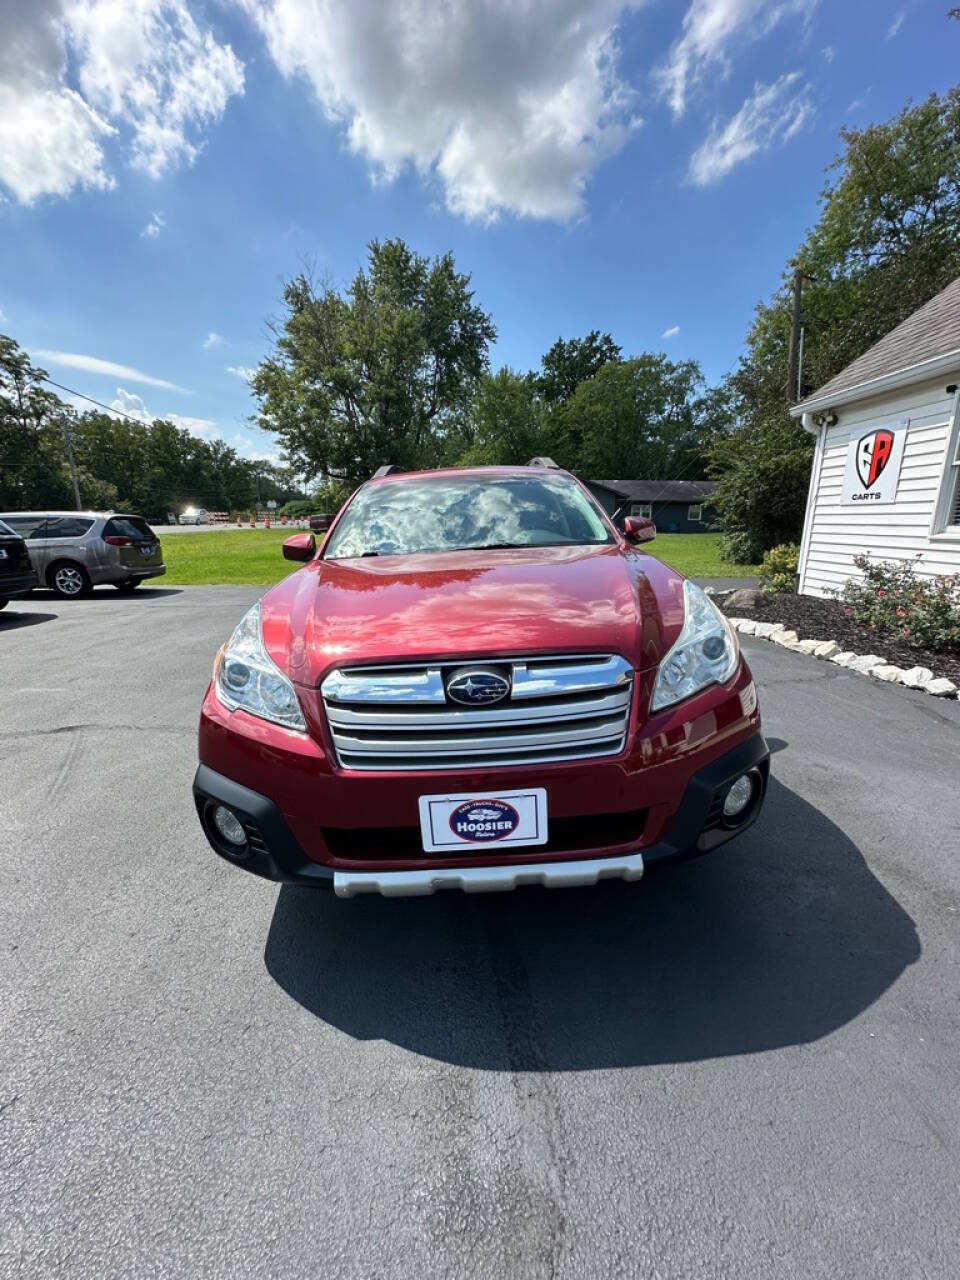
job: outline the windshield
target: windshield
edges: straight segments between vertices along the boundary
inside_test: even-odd
[[[494,476],[463,475],[382,482],[362,488],[351,501],[324,550],[324,558],[338,558],[509,547],[536,547],[613,542],[611,533],[581,488],[568,475]]]

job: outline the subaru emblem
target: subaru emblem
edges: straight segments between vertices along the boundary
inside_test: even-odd
[[[510,691],[510,681],[507,675],[495,668],[480,667],[476,668],[459,668],[452,673],[446,683],[446,693],[452,701],[468,706],[481,706],[496,703],[507,697]]]

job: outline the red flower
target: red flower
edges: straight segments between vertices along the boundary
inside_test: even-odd
[[[896,609],[896,615],[899,617],[906,617],[906,610],[900,608]]]
[[[876,592],[877,597],[881,598],[886,595],[886,591],[882,589],[878,589]]]
[[[906,635],[910,635],[911,633],[911,629],[909,628],[904,628],[903,630],[903,634]]]

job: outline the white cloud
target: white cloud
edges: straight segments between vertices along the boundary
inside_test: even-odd
[[[582,213],[585,185],[600,162],[620,150],[640,122],[634,113],[633,92],[618,73],[617,22],[638,0],[487,0],[483,3],[439,3],[435,0],[394,0],[389,4],[366,4],[345,0],[240,0],[263,34],[275,63],[284,75],[308,80],[327,119],[342,126],[349,148],[369,161],[375,180],[390,181],[407,168],[440,181],[448,210],[467,218],[490,221],[506,210],[520,216],[569,220]]]
[[[141,237],[154,238],[159,237],[161,230],[166,226],[166,219],[162,214],[155,212],[152,215],[150,220],[141,231]]]
[[[224,341],[223,337],[217,333],[212,331],[207,334],[202,344],[203,349],[207,350],[215,348],[223,345]]]
[[[7,319],[6,313],[4,311],[2,307],[0,307],[0,323],[6,323]]]
[[[715,120],[705,140],[692,155],[689,166],[689,177],[696,185],[705,186],[720,180],[735,167],[757,153],[788,141],[796,135],[813,113],[809,84],[799,85],[800,72],[792,72],[781,77],[771,85],[756,84],[752,95],[745,100],[738,112],[725,123]]]
[[[88,373],[107,375],[183,393],[186,389],[172,382],[140,371],[132,367],[88,355],[43,349],[32,351],[32,357],[43,362],[80,370]]]
[[[809,18],[818,0],[692,0],[683,20],[682,33],[673,45],[664,64],[654,73],[660,89],[676,116],[682,115],[686,107],[688,95],[715,63],[725,72],[729,69],[729,49],[736,44],[742,45],[765,36],[787,17]]]
[[[42,195],[66,196],[76,187],[108,188],[114,185],[102,144],[114,134],[128,143],[132,164],[154,176],[194,159],[200,147],[202,130],[220,118],[231,96],[243,92],[243,67],[228,45],[218,43],[209,30],[200,28],[183,0],[0,0],[0,181],[20,203],[29,204]]]
[[[227,366],[225,371],[247,382],[251,380],[256,371],[254,368],[246,366]]]
[[[674,325],[669,327],[663,332],[662,337],[665,339],[670,339],[678,335],[680,331],[679,325]]]
[[[892,22],[887,31],[885,39],[888,40],[895,38],[899,31],[907,15],[907,10],[905,6],[897,12]]]
[[[180,428],[188,430],[192,434],[207,440],[222,438],[222,431],[219,425],[213,420],[173,413],[157,412],[148,408],[143,398],[121,387],[117,387],[116,394],[109,407],[117,417],[121,415],[148,424],[157,419],[168,421]],[[77,407],[90,408],[89,404]]]
[[[828,44],[821,51],[822,56],[829,65],[835,60],[836,55],[836,51],[834,47]]]

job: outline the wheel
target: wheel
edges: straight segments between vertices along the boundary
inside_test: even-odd
[[[0,610],[6,607],[9,602],[9,598],[0,598]]]
[[[123,582],[114,584],[117,590],[124,594],[129,594],[140,585],[141,579],[129,579]]]
[[[63,562],[53,567],[49,575],[49,584],[57,596],[69,598],[75,598],[87,595],[92,591],[92,585],[88,575],[83,567],[71,562]]]

